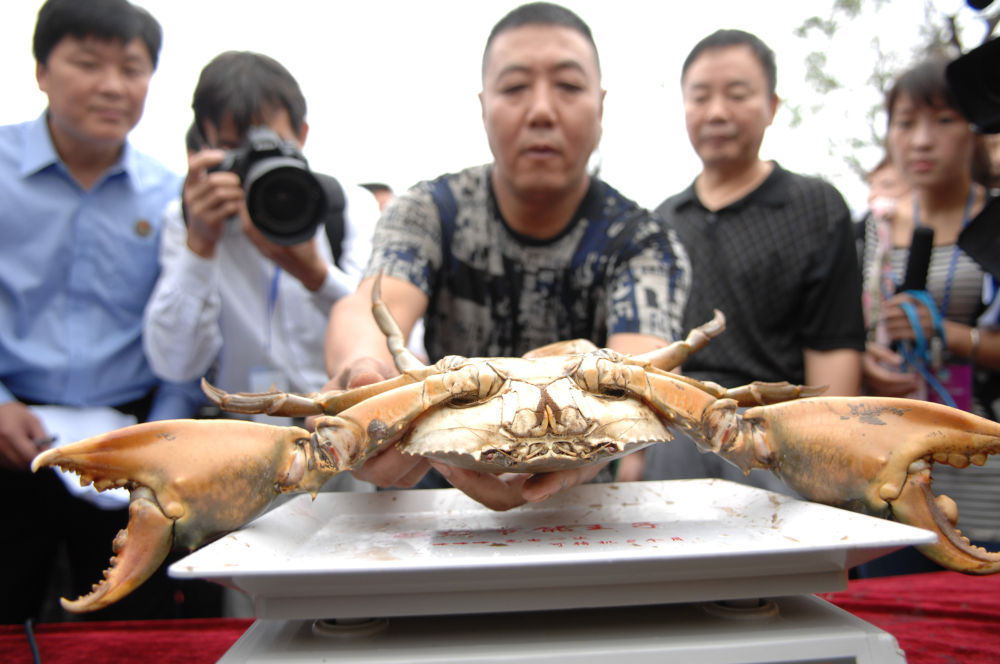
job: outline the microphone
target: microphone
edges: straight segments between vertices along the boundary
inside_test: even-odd
[[[934,229],[923,226],[917,226],[913,231],[909,254],[903,283],[897,288],[896,293],[909,290],[925,290],[928,270],[930,265],[934,236]]]

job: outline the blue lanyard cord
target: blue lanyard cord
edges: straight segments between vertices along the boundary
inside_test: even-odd
[[[900,344],[900,351],[904,359],[904,365],[913,368],[924,380],[928,387],[936,392],[943,403],[954,408],[957,404],[934,373],[928,366],[931,353],[921,325],[915,305],[908,301],[901,303],[901,307],[907,317],[914,332],[915,338],[912,344]],[[942,318],[939,311],[927,291],[906,291],[907,294],[917,299],[928,308],[931,313],[935,330],[946,348]]]
[[[941,339],[946,345],[946,336],[943,324],[944,319],[941,312],[937,307],[933,299],[927,291],[906,291],[907,294],[916,299],[927,308],[930,313],[932,320],[932,325],[937,337]],[[911,317],[908,311],[908,318],[915,331],[919,336],[923,336],[922,328],[919,324],[918,318]],[[916,310],[910,303],[910,308]]]
[[[908,301],[901,303],[901,307],[907,317],[914,334],[914,342],[900,344],[900,352],[904,359],[904,366],[912,368],[922,377],[926,385],[936,393],[943,403],[952,407],[957,407],[953,398],[939,380],[932,368],[939,366],[942,349],[948,348],[943,323],[944,317],[947,313],[960,250],[956,242],[951,256],[940,309],[929,292],[912,290],[905,292],[927,308],[931,316],[936,339],[938,339],[942,347],[935,347],[935,338],[928,341],[925,337],[916,306]],[[969,223],[971,208],[975,198],[975,190],[972,186],[966,203],[963,215],[963,228]],[[914,195],[913,204],[913,220],[915,228],[920,226],[918,201]]]
[[[266,320],[264,321],[266,333],[265,338],[265,356],[270,356],[272,333],[272,323],[278,296],[279,278],[282,269],[276,265],[269,289],[265,312]]]

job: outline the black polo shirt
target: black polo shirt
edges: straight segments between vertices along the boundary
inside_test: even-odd
[[[723,311],[727,320],[726,331],[682,365],[684,374],[732,387],[758,380],[804,382],[803,348],[822,351],[846,348],[863,350],[865,338],[861,305],[861,287],[849,210],[839,192],[826,181],[785,171],[775,162],[771,175],[755,190],[742,199],[712,213],[698,199],[693,185],[662,203],[656,211],[673,227],[686,249],[691,263],[692,282],[683,320],[685,330],[711,320],[714,308]]]

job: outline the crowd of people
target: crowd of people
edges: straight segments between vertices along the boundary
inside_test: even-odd
[[[30,461],[41,449],[130,423],[166,418],[227,416],[206,409],[198,384],[203,376],[226,391],[313,391],[361,386],[395,375],[393,361],[370,312],[373,283],[380,276],[382,298],[417,354],[433,362],[446,355],[511,356],[563,339],[582,338],[625,354],[641,353],[666,345],[724,310],[728,329],[682,366],[684,374],[729,388],[759,380],[828,386],[828,394],[908,396],[936,400],[995,418],[1000,329],[987,314],[996,282],[956,245],[959,233],[996,193],[1000,158],[962,117],[945,82],[945,60],[930,59],[901,74],[888,94],[886,157],[870,174],[870,213],[855,223],[839,191],[820,178],[793,173],[758,153],[778,107],[776,55],[759,37],[740,30],[719,30],[696,43],[679,71],[687,133],[702,166],[690,186],[647,211],[628,198],[628,182],[611,186],[587,168],[601,137],[604,96],[598,51],[587,23],[562,6],[535,2],[514,9],[493,26],[482,55],[482,118],[493,160],[421,182],[404,192],[319,173],[321,220],[302,237],[278,239],[262,228],[247,204],[249,174],[230,159],[260,129],[295,153],[307,140],[306,99],[285,66],[264,54],[226,51],[207,63],[194,86],[187,175],[174,174],[129,144],[157,64],[162,34],[155,17],[125,0],[46,0],[39,12],[33,43],[38,85],[49,101],[39,118],[0,128],[0,498],[17,507],[6,520],[10,546],[0,548],[0,621],[53,617],[52,598],[86,593],[126,517],[127,502],[99,501],[52,471],[29,473]],[[757,470],[749,477],[680,438],[613,463],[535,475],[491,475],[404,455],[390,446],[327,488],[354,491],[450,484],[494,510],[539,501],[602,474],[623,481],[716,476],[790,493],[775,475]],[[222,612],[221,595],[196,583],[180,584],[162,575],[101,618],[188,617]],[[1000,542],[992,507],[1000,504],[1000,475],[986,467],[960,481],[945,469],[934,477],[973,509],[965,532],[980,544]],[[916,228],[934,230],[926,289],[900,291]]]

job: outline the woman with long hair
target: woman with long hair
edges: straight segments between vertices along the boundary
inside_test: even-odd
[[[957,107],[945,78],[945,60],[931,59],[899,75],[887,96],[885,106],[888,116],[887,151],[895,167],[911,187],[909,197],[903,197],[893,217],[887,257],[897,287],[886,293],[879,309],[879,336],[870,340],[862,363],[866,392],[883,396],[919,396],[996,419],[990,387],[1000,369],[1000,329],[978,323],[989,302],[983,300],[986,277],[981,267],[956,245],[960,232],[984,206],[990,194],[980,181],[989,171],[983,138],[974,132]],[[958,474],[957,469],[938,461],[933,468],[934,491],[954,499],[961,511],[960,526],[967,537],[978,543],[995,545],[1000,539],[1000,467],[971,467]],[[932,229],[933,237],[925,289],[897,292],[907,271],[914,229]],[[948,514],[955,505],[942,497],[938,501]]]

